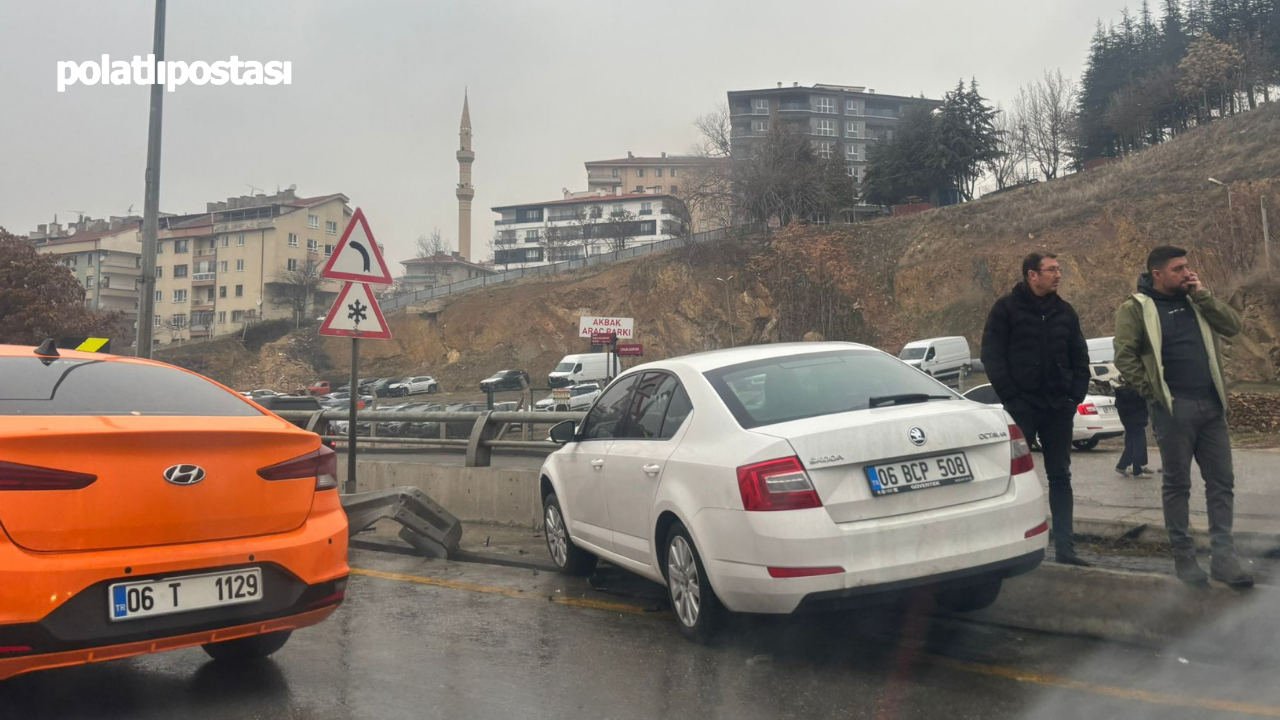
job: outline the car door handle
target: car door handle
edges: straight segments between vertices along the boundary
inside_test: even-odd
[[[604,459],[595,459],[590,461],[591,466],[596,469],[600,469],[604,464]]]
[[[656,464],[643,465],[643,469],[647,474],[651,475],[655,475],[659,473],[661,469],[661,466]]]

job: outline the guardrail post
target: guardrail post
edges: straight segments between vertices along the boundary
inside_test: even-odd
[[[490,467],[492,450],[485,442],[494,438],[494,425],[489,422],[491,411],[482,412],[472,430],[466,452],[465,467]]]

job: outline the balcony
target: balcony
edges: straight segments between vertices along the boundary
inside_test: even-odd
[[[499,226],[517,224],[525,222],[517,219],[501,219],[494,222],[495,226]]]
[[[216,273],[212,272],[206,272],[204,273],[194,273],[192,276],[192,286],[207,286],[212,285],[215,281]]]
[[[214,307],[214,300],[193,300],[192,302],[191,309],[196,312],[201,311],[213,311]]]
[[[863,110],[859,113],[854,113],[860,116],[893,119],[899,119],[903,116],[900,111],[881,109],[873,109],[869,108]]]
[[[786,102],[779,103],[779,112],[813,112],[812,106],[808,103]]]
[[[588,181],[589,185],[621,185],[623,181],[621,177],[615,176],[611,174],[598,174],[588,173]]]
[[[192,324],[189,329],[191,338],[200,337],[208,337],[212,331],[212,326],[207,324],[198,325]]]
[[[208,258],[210,259],[216,256],[216,248],[201,248],[194,251],[194,257],[198,259],[203,258]]]
[[[653,214],[653,209],[642,209],[637,213],[641,216],[647,216]]]

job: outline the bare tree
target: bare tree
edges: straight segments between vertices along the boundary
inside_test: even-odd
[[[543,248],[545,259],[550,262],[558,262],[571,259],[569,250],[570,246],[575,246],[578,240],[574,227],[557,225],[548,220],[545,224],[539,236],[539,245]]]
[[[452,248],[450,242],[443,237],[439,227],[433,229],[429,235],[420,235],[416,241],[416,248],[418,253],[418,257],[431,257],[440,254],[450,254]]]
[[[711,158],[729,158],[731,154],[731,142],[732,128],[728,103],[719,103],[713,110],[696,118],[693,124],[701,136],[694,149],[694,154],[700,157]]]
[[[291,270],[287,269],[277,272],[268,286],[269,292],[269,299],[273,306],[288,309],[294,314],[296,322],[300,324],[301,318],[307,317],[317,288],[323,281],[320,272],[320,265],[314,260],[307,259],[302,265]]]
[[[606,241],[611,250],[616,251],[624,250],[630,240],[634,239],[638,225],[635,213],[624,209],[611,211],[607,221],[598,225],[599,233],[602,239]]]
[[[841,160],[817,158],[807,136],[775,125],[752,157],[734,161],[732,179],[736,205],[744,216],[754,222],[767,223],[775,219],[782,225],[816,215],[830,216],[834,211],[852,206],[856,199],[856,189]]]
[[[583,257],[590,256],[590,247],[600,241],[599,229],[603,213],[602,204],[593,204],[589,206],[580,205],[574,206],[572,222],[573,231],[569,235],[573,241],[581,244]]]
[[[996,128],[998,132],[998,143],[1000,154],[988,162],[988,170],[998,189],[1004,189],[1016,183],[1018,179],[1019,165],[1023,163],[1026,155],[1023,136],[1018,127],[1018,117],[997,105]]]
[[[1030,84],[1026,89],[1026,102],[1027,152],[1038,165],[1041,173],[1046,179],[1054,179],[1065,169],[1078,98],[1078,88],[1073,80],[1062,75],[1060,70],[1045,72],[1042,80]]]

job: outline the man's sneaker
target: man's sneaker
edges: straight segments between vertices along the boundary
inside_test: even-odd
[[[1142,467],[1137,470],[1134,474],[1134,478],[1148,478],[1152,477],[1152,473],[1148,468]]]
[[[1241,567],[1238,560],[1234,554],[1229,554],[1221,556],[1215,554],[1211,560],[1210,575],[1213,579],[1235,588],[1245,588],[1254,586],[1254,577]]]
[[[1174,554],[1175,566],[1175,573],[1180,580],[1192,586],[1203,587],[1208,585],[1208,576],[1199,565],[1193,552],[1179,553]]]
[[[1115,471],[1122,476],[1127,476],[1128,474],[1125,469],[1126,468],[1121,467],[1117,467],[1116,466]]]

